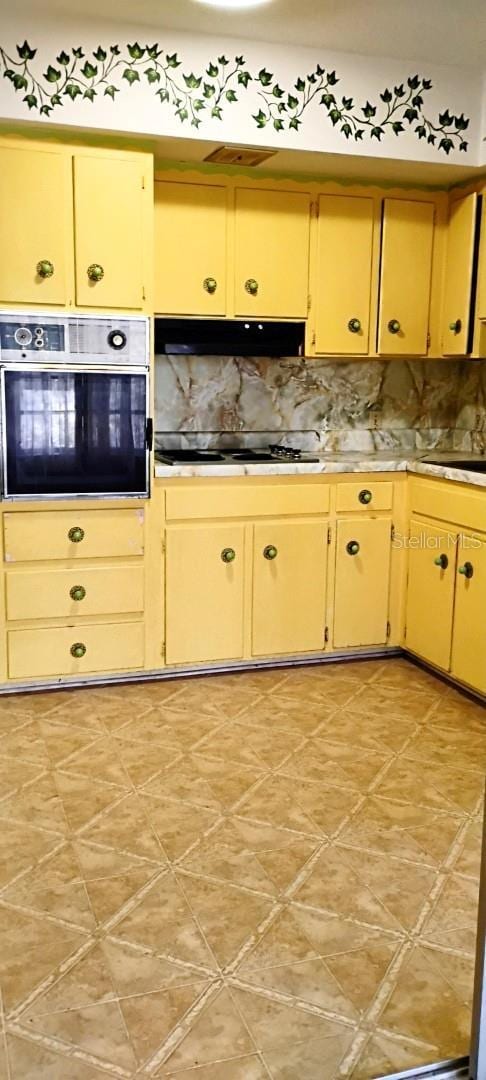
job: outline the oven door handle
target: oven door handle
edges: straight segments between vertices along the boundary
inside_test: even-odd
[[[152,451],[153,445],[153,419],[149,416],[146,421],[146,446],[149,451]]]

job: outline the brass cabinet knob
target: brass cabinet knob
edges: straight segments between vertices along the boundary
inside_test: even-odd
[[[215,293],[217,289],[217,280],[213,277],[206,277],[203,282],[203,287],[206,292],[211,295]]]
[[[87,275],[89,280],[93,282],[98,282],[102,280],[104,276],[104,268],[99,264],[91,264],[87,269]]]
[[[395,319],[390,319],[387,325],[388,330],[391,334],[395,334],[399,333],[401,329],[401,325],[399,321]]]
[[[358,554],[360,550],[360,546],[359,542],[355,540],[350,540],[346,546],[346,550],[349,555],[354,556]]]
[[[278,549],[273,545],[268,545],[263,549],[263,554],[264,558],[270,561],[274,560],[278,554]]]
[[[68,532],[68,538],[71,542],[76,543],[81,542],[84,538],[85,534],[84,530],[80,527],[71,527]]]
[[[369,489],[364,489],[359,492],[358,498],[361,504],[367,505],[371,503],[372,499],[372,493]]]
[[[38,276],[44,279],[48,279],[54,275],[54,265],[51,261],[46,259],[41,259],[37,264],[36,269]]]
[[[474,572],[474,568],[471,562],[467,561],[463,565],[458,568],[458,572],[462,575],[469,579],[473,577]]]
[[[70,651],[71,655],[76,658],[81,658],[85,655],[87,650],[85,644],[80,642],[76,642],[71,646]]]
[[[231,563],[235,560],[236,556],[236,551],[232,548],[228,547],[223,549],[221,553],[221,558],[223,562],[227,564]]]
[[[449,330],[457,335],[461,332],[462,326],[462,322],[459,318],[449,324]]]
[[[447,569],[449,563],[448,556],[442,553],[434,559],[434,564],[443,570]]]
[[[250,295],[255,296],[258,294],[259,287],[258,280],[251,278],[246,280],[245,285],[245,289]]]
[[[73,601],[81,601],[85,598],[86,594],[86,590],[83,586],[79,585],[74,585],[70,590],[70,596]]]
[[[348,322],[348,329],[351,333],[358,334],[361,330],[361,321],[357,318],[351,318]]]

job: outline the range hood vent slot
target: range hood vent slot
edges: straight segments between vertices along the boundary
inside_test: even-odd
[[[270,150],[235,146],[220,146],[203,159],[206,162],[217,163],[227,165],[234,165],[248,167],[255,167],[272,157],[278,152],[274,150]]]
[[[230,356],[296,357],[305,355],[305,322],[260,322],[255,320],[171,319],[155,317],[155,354],[168,354]]]

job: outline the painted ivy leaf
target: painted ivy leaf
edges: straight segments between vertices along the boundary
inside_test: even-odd
[[[69,96],[73,100],[82,93],[80,86],[76,83],[68,83],[63,91],[64,95]]]
[[[339,109],[335,108],[330,110],[329,116],[332,122],[334,127],[342,117],[342,114]]]
[[[322,95],[321,99],[321,103],[325,105],[328,108],[335,104],[336,100],[334,94],[327,93]]]
[[[89,88],[84,91],[83,97],[93,102],[97,92],[94,88]]]
[[[317,81],[317,77],[315,73],[310,73],[307,77],[308,82],[311,84],[315,84]]]
[[[238,74],[238,83],[246,88],[252,79],[251,74],[247,71],[240,71]]]
[[[427,138],[427,142],[432,145],[435,144],[436,140],[436,135],[430,132]]]
[[[93,54],[96,60],[100,62],[104,62],[107,58],[107,54],[105,50],[100,46],[93,52]]]
[[[273,96],[277,98],[278,99],[282,98],[284,96],[284,92],[278,84],[276,84],[273,89]]]
[[[297,108],[299,103],[297,98],[293,95],[289,94],[287,98],[287,104],[289,109],[295,109]]]
[[[188,75],[183,76],[185,84],[190,89],[196,89],[200,87],[202,81],[202,77],[198,77],[192,72]]]
[[[161,55],[162,51],[158,46],[158,43],[154,43],[152,46],[146,45],[146,50],[147,54],[150,59],[157,59]]]
[[[429,79],[423,79],[422,82],[422,86],[424,90],[430,90],[432,87],[432,81]]]
[[[112,55],[116,55],[116,56],[120,55],[120,50],[118,45],[113,45],[111,46],[110,47],[110,51]]]
[[[17,51],[20,58],[24,60],[30,60],[34,58],[36,54],[37,50],[31,48],[26,39],[23,44],[20,46],[17,45]]]
[[[164,103],[169,101],[169,93],[167,89],[163,88],[163,89],[158,89],[157,94],[159,97],[161,102]]]
[[[151,67],[146,69],[144,73],[147,79],[150,84],[160,81],[160,75],[156,68]]]
[[[380,95],[381,100],[385,103],[390,103],[392,100],[392,96],[393,98],[392,92],[387,88]]]
[[[51,105],[56,106],[62,106],[63,102],[61,96],[57,93],[56,93],[51,96],[50,102],[51,100]]]
[[[296,117],[292,117],[289,122],[289,128],[296,130],[300,127],[301,123],[301,120]]]
[[[22,75],[14,72],[12,80],[14,86],[16,90],[26,89],[28,84],[26,78]]]
[[[270,85],[273,79],[273,74],[269,72],[264,68],[259,71],[258,79],[263,86],[267,86]]]
[[[227,58],[223,55],[219,57],[218,58],[218,63],[222,66],[227,66],[228,62]]]
[[[141,59],[144,55],[145,52],[145,48],[141,47],[137,41],[132,45],[128,44],[127,46],[128,52],[131,58],[135,60]]]
[[[204,98],[208,99],[215,95],[215,89],[214,85],[208,83],[204,83],[203,90]]]
[[[347,109],[348,110],[352,108],[353,106],[353,98],[347,98],[343,96],[342,98],[342,102],[343,108]]]
[[[52,113],[52,109],[49,105],[45,104],[40,107],[40,114],[48,116]]]
[[[93,78],[97,75],[98,70],[97,66],[93,65],[88,61],[86,61],[82,69],[82,74],[87,78]]]
[[[279,102],[278,107],[277,105],[278,111],[278,112],[282,113],[287,111],[287,105],[283,102]]]
[[[363,139],[364,133],[364,129],[361,129],[357,128],[354,134],[354,138],[356,141],[360,141]]]
[[[176,110],[176,114],[179,118],[181,122],[183,122],[189,118],[189,114],[187,109],[185,108],[180,108]]]
[[[123,78],[131,85],[136,81],[140,81],[140,77],[139,72],[134,70],[131,68],[127,68],[123,73]]]
[[[267,123],[267,117],[263,111],[259,110],[258,114],[253,114],[253,118],[256,122],[258,128],[264,128]]]
[[[113,101],[115,97],[115,94],[119,92],[119,89],[117,88],[113,85],[109,85],[105,88],[104,92],[104,96],[109,96]]]
[[[464,152],[467,151],[468,147],[468,142],[466,141],[461,141],[459,145],[459,150]]]
[[[219,70],[219,68],[215,65],[211,63],[209,63],[207,70],[207,75],[212,78],[216,78],[218,74]]]
[[[47,82],[52,83],[57,82],[61,77],[61,71],[55,68],[51,65],[49,65],[43,77],[45,78]]]
[[[454,117],[454,125],[457,131],[464,131],[468,129],[469,123],[469,119],[465,117],[463,113],[460,114],[462,115]]]
[[[319,64],[317,64],[316,71],[316,75],[320,77],[322,77],[325,73],[325,69]]]
[[[233,102],[237,101],[237,96],[234,90],[233,89],[229,89],[225,94],[226,98],[229,102]]]
[[[4,73],[4,77],[10,80],[11,81],[13,81],[14,76],[15,72],[11,69],[5,69]]]
[[[206,107],[205,101],[199,98],[194,100],[193,105],[193,109],[196,111],[200,111],[205,109]]]
[[[419,76],[417,74],[410,77],[406,80],[410,89],[415,90],[419,88],[420,82]]]
[[[197,118],[198,117],[193,117],[191,121],[191,125],[197,128],[199,128],[201,124],[201,119]]]
[[[295,89],[300,92],[303,92],[305,89],[305,82],[302,78],[298,78],[295,84]]]
[[[35,94],[27,94],[22,100],[27,103],[29,110],[33,108],[37,107],[38,103],[37,98]]]
[[[451,124],[453,120],[453,118],[447,109],[444,112],[439,114],[439,122],[441,126],[447,126]]]
[[[394,121],[391,126],[393,131],[397,136],[402,133],[405,129],[403,124],[399,121]]]
[[[423,125],[418,125],[415,129],[416,134],[418,135],[419,139],[426,138],[427,130],[426,132],[426,127]]]
[[[335,70],[332,71],[327,74],[327,79],[328,85],[336,85],[339,81]]]
[[[423,97],[419,94],[412,97],[411,102],[414,107],[420,108],[423,104]]]
[[[273,126],[276,131],[280,131],[284,129],[284,125],[282,120],[279,118],[275,118],[273,121]]]
[[[63,50],[56,58],[58,63],[62,65],[62,66],[66,66],[69,64],[70,58],[68,54]]]
[[[373,118],[376,114],[376,107],[372,105],[368,100],[365,105],[361,110],[366,118]]]
[[[394,87],[394,92],[396,97],[399,98],[403,97],[405,94],[405,90],[403,84],[398,85]]]
[[[241,56],[236,56],[235,59],[235,63],[237,67],[241,67],[245,62],[244,58],[241,54]]]
[[[439,145],[439,149],[443,149],[446,154],[448,155],[453,147],[453,141],[449,137],[445,137],[440,140]]]
[[[418,117],[418,111],[414,108],[408,107],[404,112],[404,118],[410,123],[419,118]]]
[[[220,106],[216,105],[212,108],[211,112],[211,116],[214,118],[222,120],[223,118],[223,114],[222,109]]]
[[[349,123],[344,123],[341,128],[342,133],[344,134],[347,139],[351,136],[352,132],[352,129]]]
[[[378,141],[380,141],[383,134],[383,128],[378,126],[374,127],[372,127],[370,135],[371,137],[375,137]]]
[[[82,47],[72,48],[72,53],[74,57],[78,59],[82,59],[85,55],[82,49]]]
[[[168,53],[166,56],[166,62],[169,68],[177,68],[181,63],[178,59],[178,55],[179,54],[175,53],[170,55]]]

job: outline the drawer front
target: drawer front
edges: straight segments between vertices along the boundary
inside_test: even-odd
[[[312,485],[294,484],[286,486],[282,485],[272,485],[257,487],[237,487],[229,485],[212,488],[168,488],[166,494],[166,512],[167,520],[192,520],[201,519],[268,516],[276,517],[290,515],[307,515],[328,513],[329,507],[329,485]]]
[[[117,556],[141,556],[144,549],[144,511],[131,509],[111,510],[79,510],[75,508],[67,511],[40,511],[5,513],[4,518],[5,562],[37,561],[56,559],[74,560],[89,558]]]
[[[123,565],[119,567],[84,567],[69,569],[25,570],[11,571],[6,574],[6,607],[8,620],[46,619],[79,616],[102,615],[142,612],[144,607],[143,574],[142,566]]]
[[[410,507],[412,512],[431,518],[436,518],[446,522],[452,522],[465,528],[486,532],[486,492],[484,488],[471,489],[464,485],[458,483],[450,482],[438,478],[429,480],[423,479],[410,479]]]
[[[89,625],[38,629],[15,630],[8,632],[8,673],[10,679],[33,679],[61,675],[75,676],[104,671],[122,671],[142,668],[144,663],[144,623],[133,623]],[[75,646],[81,655],[73,655]]]
[[[367,509],[379,511],[390,510],[393,504],[393,483],[380,481],[371,483],[365,482],[342,484],[337,486],[336,506],[337,512],[349,512],[355,510],[363,510]]]

